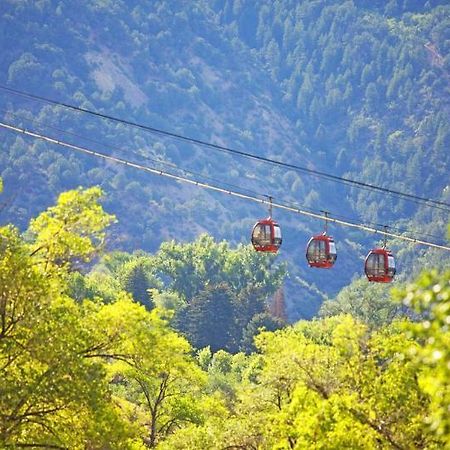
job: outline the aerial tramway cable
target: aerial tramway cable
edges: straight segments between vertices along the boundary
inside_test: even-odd
[[[347,178],[334,175],[323,172],[257,155],[204,141],[199,139],[189,137],[176,133],[163,130],[131,121],[119,118],[62,102],[57,101],[33,94],[14,89],[1,85],[0,89],[15,95],[39,101],[95,116],[104,119],[134,127],[148,132],[172,138],[224,152],[266,163],[305,173],[336,182],[348,185],[353,185],[359,188],[363,189],[376,191],[397,197],[417,203],[421,203],[431,207],[447,211],[450,211],[450,204],[445,202],[418,196]]]
[[[191,170],[179,167],[173,163],[164,160],[152,158],[143,153],[129,148],[125,151],[121,148],[85,136],[50,125],[45,125],[44,127],[58,132],[63,133],[81,140],[98,145],[106,146],[111,149],[121,153],[131,153],[136,156],[145,161],[159,165],[166,166],[179,171],[186,175],[191,175],[206,180],[236,189],[240,191],[257,196],[261,193],[233,184],[219,180]],[[38,120],[23,117],[6,110],[0,109],[0,111],[9,116],[32,123],[41,128],[43,127]],[[389,228],[400,233],[406,233],[413,234],[418,232],[404,228],[396,227],[389,224]],[[355,222],[355,219],[333,213],[333,217],[349,222]],[[370,222],[365,222],[365,224],[374,228],[383,227],[386,225]],[[441,237],[421,231],[420,234],[429,238],[436,239]],[[315,212],[314,210],[303,207],[305,211]],[[288,203],[284,202],[285,205],[292,206]],[[294,204],[292,207],[295,208]]]
[[[207,180],[215,182],[219,182],[219,181],[213,178],[197,172],[177,166],[176,164],[160,159],[152,158],[135,150],[131,150],[129,148],[125,151],[128,153],[131,151],[132,154],[147,162],[163,166],[167,166],[173,169],[178,170],[185,174],[187,174]],[[109,144],[69,131],[50,125],[44,125],[45,128],[53,130],[97,145],[106,146],[115,151],[123,153],[125,152],[122,148]],[[41,128],[43,127],[39,122],[38,120],[22,117],[17,114],[4,110],[0,108],[0,111],[19,120],[30,122]],[[220,181],[221,184],[227,186],[241,190],[251,194],[258,195],[258,193],[247,188],[243,188],[227,182]],[[436,236],[430,235],[430,237],[437,238]]]
[[[218,186],[195,180],[154,168],[141,165],[125,159],[109,155],[72,144],[12,125],[0,122],[0,127],[57,145],[86,154],[119,164],[120,164],[150,173],[218,192],[224,193],[235,197],[260,203],[313,218],[318,219],[345,226],[402,240],[418,245],[423,245],[444,250],[450,251],[450,247],[426,241],[419,239],[401,235],[386,230],[381,230],[361,224],[357,224],[320,214],[308,211],[272,201],[272,199],[260,198],[239,192],[226,189]]]

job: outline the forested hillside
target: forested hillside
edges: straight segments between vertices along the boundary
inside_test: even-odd
[[[197,139],[339,176],[449,203],[450,195],[448,184],[449,163],[450,9],[447,1],[272,1],[93,1],[6,1],[0,7],[2,34],[0,85]],[[2,130],[1,135],[0,172],[4,180],[2,220],[26,229],[29,219],[53,203],[60,192],[82,186],[100,185],[106,193],[105,207],[118,218],[106,242],[108,249],[157,252],[164,241],[192,242],[204,231],[219,242],[225,239],[233,246],[247,243],[253,221],[268,214],[265,207],[186,186],[84,156]],[[232,155],[28,98],[2,89],[0,93],[2,120],[57,138],[148,165],[266,195],[283,202],[380,227],[386,225],[398,232],[444,243],[448,211],[391,196]],[[361,276],[363,258],[379,237],[335,226],[329,227],[337,242],[339,256],[333,272],[308,269],[303,254],[309,235],[323,231],[323,223],[275,209],[274,216],[282,225],[284,240],[279,259],[288,263],[284,289],[290,320],[315,315],[324,299],[334,298],[340,289]],[[391,240],[389,244],[398,256],[399,280],[414,276],[423,268],[449,264],[443,253]]]

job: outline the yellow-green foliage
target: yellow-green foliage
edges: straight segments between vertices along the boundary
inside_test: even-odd
[[[66,192],[61,194],[58,199],[57,204],[46,211],[30,222],[29,232],[33,240],[32,252],[41,258],[48,268],[52,263],[61,266],[79,261],[88,261],[104,241],[105,234],[104,230],[115,220],[114,216],[107,214],[98,202],[103,194],[99,187],[93,187],[85,190],[79,189]]]
[[[77,302],[66,295],[66,278],[60,276],[61,264],[67,272],[69,259],[87,258],[96,251],[104,236],[104,229],[113,219],[97,204],[101,191],[94,188],[84,191],[74,191],[61,195],[58,204],[32,222],[26,243],[14,227],[5,227],[0,230],[0,448],[16,448],[27,447],[84,449],[89,448],[140,449],[152,446],[185,422],[198,423],[203,421],[202,390],[204,375],[190,355],[190,343],[170,329],[156,308],[150,313],[143,307],[133,302],[126,293],[118,291],[111,304],[104,304],[98,296],[95,301]]]
[[[406,329],[421,344],[410,349],[410,353],[419,369],[419,382],[422,389],[430,398],[431,403],[429,411],[425,418],[431,429],[435,433],[446,448],[450,447],[450,269],[444,273],[440,274],[435,271],[424,273],[415,283],[408,286],[403,292],[397,293],[397,297],[402,299],[403,303],[420,314],[420,320],[407,324]]]
[[[96,340],[94,330],[90,329],[84,319],[83,308],[61,293],[63,287],[56,276],[49,277],[29,254],[29,246],[23,243],[15,229],[1,229],[0,272],[0,394],[0,448],[29,447],[64,448],[83,449],[86,445],[97,448],[107,444],[114,449],[127,448],[128,435],[127,426],[119,417],[108,397],[108,384],[102,362],[88,357],[89,348],[100,346],[102,339]]]
[[[141,449],[157,447],[162,449],[233,448],[286,449],[405,449],[424,448],[436,450],[450,447],[450,271],[424,273],[416,282],[393,294],[409,311],[414,320],[396,320],[388,325],[372,327],[349,314],[302,322],[278,331],[261,333],[256,339],[257,354],[232,354],[221,350],[213,354],[208,347],[197,352],[197,363],[189,342],[170,328],[167,310],[155,308],[150,312],[120,289],[99,289],[93,300],[72,299],[67,294],[66,275],[72,261],[89,257],[97,250],[104,236],[104,229],[113,219],[98,206],[100,190],[95,189],[62,195],[58,204],[32,222],[26,241],[12,226],[0,228],[0,448]],[[176,303],[180,298],[162,299],[168,293],[158,293],[156,304]],[[101,294],[107,291],[107,304]],[[175,251],[170,245],[165,252]]]
[[[184,448],[178,444],[181,436],[189,442],[202,443],[209,448],[224,448],[329,449],[371,449],[416,448],[420,444],[423,448],[436,449],[444,448],[447,443],[444,432],[444,406],[449,403],[435,387],[449,382],[445,370],[430,390],[431,372],[417,356],[422,354],[422,345],[408,329],[413,325],[408,321],[398,321],[374,331],[348,315],[302,323],[273,333],[263,333],[256,340],[260,353],[255,377],[226,385],[226,380],[222,379],[219,390],[226,386],[230,393],[229,413],[219,427],[215,419],[206,421],[202,427],[192,427],[170,437],[166,443],[178,443],[174,448]],[[428,424],[440,407],[441,430]],[[217,371],[210,369],[210,376],[217,380]],[[227,369],[231,381],[235,375]]]

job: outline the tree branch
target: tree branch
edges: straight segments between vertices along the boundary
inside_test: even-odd
[[[16,443],[15,445],[16,447],[25,448],[36,448],[53,449],[66,450],[70,450],[66,447],[58,446],[59,445],[50,444],[22,443]]]
[[[392,446],[394,448],[398,450],[404,450],[405,448],[393,440],[388,430],[381,426],[373,422],[369,419],[362,413],[358,411],[353,408],[350,408],[349,411],[354,417],[362,423],[367,425],[374,430],[389,442]]]

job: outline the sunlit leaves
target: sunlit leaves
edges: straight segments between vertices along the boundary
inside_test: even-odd
[[[17,230],[11,227],[0,228],[0,315],[1,321],[0,338],[12,337],[19,333],[17,327],[22,321],[29,322],[31,314],[39,315],[49,302],[48,296],[51,291],[51,283],[44,283],[43,278],[28,256],[28,248],[22,244]]]
[[[424,392],[430,396],[431,402],[431,409],[425,420],[446,446],[450,446],[450,270],[440,274],[435,271],[422,274],[415,284],[408,285],[405,291],[397,292],[397,296],[407,307],[411,308],[420,315],[420,320],[405,326],[421,345],[409,349],[417,364],[420,369],[419,376],[419,382]]]
[[[263,447],[278,448],[335,448],[408,448],[415,442],[433,442],[432,438],[426,431],[421,420],[429,402],[417,382],[417,367],[401,352],[415,342],[406,336],[396,323],[385,330],[370,333],[367,327],[348,316],[338,316],[329,319],[299,324],[294,328],[261,335],[256,342],[262,354],[263,365],[253,389],[249,386],[240,393],[241,402],[238,409],[241,420],[245,422],[248,415],[252,416],[252,429],[257,428]],[[235,435],[228,445],[241,445],[249,436],[247,432],[239,436],[234,428]]]
[[[183,424],[202,421],[202,412],[198,405],[203,376],[201,371],[189,356],[190,346],[186,340],[169,329],[157,310],[148,313],[143,307],[126,300],[122,300],[111,305],[102,306],[98,313],[100,334],[106,336],[105,346],[112,348],[99,351],[111,355],[111,363],[108,368],[111,377],[115,380],[114,384],[116,393],[133,404],[134,415],[139,418],[140,430],[143,441],[152,447],[161,439]],[[112,346],[106,342],[116,341]]]
[[[109,399],[106,373],[100,360],[86,358],[86,351],[93,345],[99,345],[95,335],[84,321],[82,310],[73,300],[61,294],[60,278],[51,279],[40,272],[40,268],[28,253],[29,247],[21,241],[14,230],[3,229],[0,257],[1,279],[0,310],[2,326],[0,340],[0,446],[27,446],[84,448],[85,443],[93,446],[104,445],[105,439],[113,441],[110,448],[126,448],[127,433],[125,424],[120,421]]]
[[[105,236],[104,229],[114,221],[114,217],[106,213],[98,202],[102,194],[100,188],[95,187],[84,190],[69,191],[60,195],[56,206],[51,207],[30,223],[29,231],[34,242],[32,253],[41,258],[47,267],[51,264],[63,265],[83,261],[88,261],[103,242]]]

